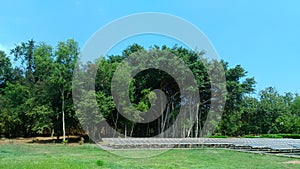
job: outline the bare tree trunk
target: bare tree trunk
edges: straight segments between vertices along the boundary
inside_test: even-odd
[[[133,122],[132,124],[130,133],[130,137],[132,137],[133,132],[135,124]]]
[[[199,137],[203,137],[203,132],[202,123],[201,119],[202,121],[202,110],[200,107],[199,118]]]
[[[125,123],[125,132],[124,133],[126,139],[127,136],[127,125]]]
[[[198,121],[199,119],[199,125],[198,130],[199,128],[199,133],[198,137],[203,137],[203,131],[201,123],[202,123],[202,110],[200,106],[202,106],[210,101],[210,99],[207,100],[203,102],[198,104],[200,105],[197,106],[197,107],[199,111],[197,112],[199,112],[199,116]]]
[[[181,137],[184,137],[185,136],[186,126],[185,122],[186,114],[184,111],[183,118],[180,119],[181,122],[183,126]]]
[[[161,126],[159,126],[159,130],[158,134],[161,134],[161,132],[164,132],[164,111],[165,107],[163,106],[165,106],[161,101],[161,119],[159,124],[157,124]],[[166,105],[166,109],[167,107],[169,105]],[[163,135],[160,136],[163,137]],[[161,97],[163,97],[162,95]]]
[[[113,132],[113,136],[114,138],[117,130],[117,125],[119,114],[118,110],[117,112],[116,119],[114,122],[115,130]],[[114,118],[113,119],[114,121]]]
[[[147,126],[145,135],[147,138],[150,134],[149,127],[149,123],[147,123]],[[158,118],[158,120],[159,120],[159,119]]]
[[[161,132],[160,128],[161,130],[161,118],[159,118],[157,124],[157,129],[158,133],[156,134],[160,134]],[[163,115],[162,113],[161,116]]]
[[[194,114],[197,114],[197,112],[193,113],[194,107],[193,109],[191,103],[189,106],[189,110],[190,124],[188,131],[186,136],[189,137],[191,137],[191,134],[193,127],[195,123],[194,118]]]
[[[51,137],[53,137],[55,132],[54,128],[51,128]]]
[[[195,133],[195,137],[198,138],[199,126],[199,104],[197,104],[196,111],[196,127],[195,131],[196,129]]]
[[[65,143],[65,112],[64,109],[65,107],[64,103],[65,105],[64,91],[64,90],[61,92],[62,96],[62,116],[63,130],[63,140]]]
[[[162,129],[161,130],[164,134],[164,130],[167,122],[169,111],[170,111],[169,104],[167,104],[166,114],[163,120]],[[163,136],[164,138],[164,135]]]
[[[176,131],[177,125],[175,124],[177,124],[174,120],[174,118],[172,118],[173,122],[172,129],[172,131],[173,129],[172,134],[173,139],[176,135]],[[169,137],[168,135],[167,137]],[[176,125],[176,126],[175,127],[175,125]]]

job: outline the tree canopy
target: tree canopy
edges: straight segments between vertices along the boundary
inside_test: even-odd
[[[226,101],[223,113],[218,124],[215,120],[210,122],[215,128],[214,133],[203,133],[202,129],[209,115],[209,111],[213,109],[212,102],[216,99],[211,93],[221,89],[211,84],[211,76],[208,71],[214,71],[216,67],[207,67],[207,60],[203,57],[204,51],[196,52],[178,46],[170,47],[164,46],[160,47],[156,46],[146,49],[138,44],[134,44],[125,49],[120,55],[111,55],[84,64],[78,62],[80,49],[77,42],[72,39],[60,42],[54,47],[43,42],[37,43],[33,40],[21,43],[13,48],[10,53],[0,52],[0,136],[11,137],[27,137],[41,135],[51,135],[61,136],[77,134],[88,134],[99,140],[103,137],[113,137],[121,135],[136,137],[152,137],[166,131],[173,131],[165,133],[164,137],[197,137],[218,133],[223,135],[238,136],[249,134],[288,133],[300,133],[300,98],[298,94],[288,93],[282,95],[273,87],[268,87],[255,95],[255,78],[247,76],[247,72],[240,64],[231,68],[226,61],[208,61],[216,65],[222,65],[226,80],[224,86],[225,92],[220,94]],[[187,87],[183,90],[196,92],[200,96],[198,101],[194,95],[184,96],[179,83],[188,81],[184,75],[183,67],[174,60],[174,71],[179,70],[182,75],[175,79],[170,73],[154,68],[143,70],[137,63],[159,65],[163,62],[158,55],[166,55],[166,52],[180,58],[193,74],[194,80],[190,83],[195,83],[197,87]],[[88,81],[95,80],[95,87],[88,83],[72,82],[74,76],[80,76]],[[80,98],[75,98],[81,101],[79,105],[74,105],[72,92],[86,93]],[[132,107],[124,107],[123,99],[127,94]],[[130,69],[134,71],[141,70],[133,77],[126,71]],[[150,63],[144,62],[147,57],[157,58]],[[112,90],[118,93],[121,99],[116,101],[117,97],[113,95]],[[177,121],[181,109],[186,113]],[[85,108],[75,110],[76,106]],[[18,63],[12,65],[12,59]],[[123,60],[127,60],[128,65],[124,64]],[[154,118],[146,123],[147,118]],[[80,73],[74,75],[75,70]],[[114,76],[117,71],[119,76]],[[96,72],[96,77],[91,76]],[[107,125],[114,129],[113,132]],[[74,89],[78,85],[82,87]]]

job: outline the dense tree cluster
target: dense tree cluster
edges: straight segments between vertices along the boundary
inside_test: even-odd
[[[0,136],[11,137],[26,137],[40,135],[54,135],[58,136],[89,133],[95,135],[99,138],[106,136],[117,136],[117,132],[128,136],[141,137],[148,137],[157,135],[175,126],[176,130],[165,137],[198,137],[203,136],[202,129],[207,118],[213,98],[211,94],[212,88],[207,65],[203,63],[208,61],[203,57],[206,52],[195,52],[176,46],[170,48],[166,46],[159,47],[155,46],[148,50],[139,45],[134,44],[125,49],[121,55],[113,55],[84,64],[79,63],[76,67],[79,55],[78,43],[71,39],[63,42],[59,42],[55,48],[45,43],[38,44],[31,40],[19,44],[8,54],[0,50]],[[283,95],[279,94],[275,88],[270,87],[259,92],[258,96],[254,96],[254,88],[255,82],[254,78],[247,78],[247,72],[239,64],[231,69],[225,61],[220,62],[212,60],[213,64],[221,64],[224,69],[226,80],[226,102],[220,122],[216,125],[211,122],[216,128],[215,132],[224,135],[237,136],[249,134],[282,133],[300,133],[300,98],[297,94],[287,93]],[[137,120],[145,118],[145,113],[153,104],[162,105],[159,94],[150,92],[157,89],[162,90],[166,98],[166,105],[159,110],[152,111],[160,116],[149,123],[140,123],[131,121],[121,115],[114,103],[111,88],[122,86],[122,79],[111,85],[114,75],[122,61],[130,56],[135,56],[130,62],[143,62],[143,57],[153,56],[165,51],[171,53],[182,59],[192,72],[199,91],[200,101],[192,105],[184,104],[188,100],[194,100],[193,96],[188,98],[183,98],[175,79],[165,72],[157,69],[150,69],[139,72],[130,83],[128,92],[133,108],[124,109],[123,111]],[[86,78],[91,81],[93,77],[85,76],[90,72],[97,72],[95,83],[95,91],[86,91],[80,103],[79,107],[85,107],[75,111],[72,95],[73,85],[91,85],[73,82],[72,87],[72,79],[74,75],[75,69]],[[175,122],[181,107],[185,107],[187,118],[183,121]],[[103,125],[105,120],[114,130]],[[118,78],[127,78],[126,72]],[[10,58],[14,58],[14,65]],[[156,64],[161,61],[157,61],[151,64]],[[180,80],[185,80],[183,76]],[[190,88],[186,90],[196,90]],[[95,97],[97,104],[94,103]],[[97,109],[93,106],[97,105]]]

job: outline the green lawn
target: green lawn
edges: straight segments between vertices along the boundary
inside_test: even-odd
[[[210,149],[206,148],[202,149],[189,149],[191,150],[182,149],[170,150],[158,156],[147,158],[136,159],[121,157],[115,155],[97,148],[93,145],[72,146],[70,145],[55,145],[51,144],[47,145],[18,145],[9,144],[5,145],[0,145],[0,168],[26,168],[30,169],[47,168],[51,169],[56,168],[136,168],[218,168],[230,168],[234,169],[241,168],[281,168],[300,168],[300,164],[287,164],[282,162],[292,161],[297,159],[281,157],[238,152],[230,150],[220,149]],[[140,153],[145,153],[145,151],[139,150],[123,150],[130,154],[132,153],[136,155]]]

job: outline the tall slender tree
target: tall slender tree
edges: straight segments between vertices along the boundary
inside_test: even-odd
[[[68,112],[68,117],[70,117],[74,116],[74,110],[72,115],[72,101],[71,97],[72,83],[72,79],[75,67],[75,65],[79,55],[79,50],[78,43],[72,39],[69,39],[65,42],[59,42],[57,46],[57,48],[55,52],[54,71],[51,78],[55,89],[59,92],[60,98],[60,108],[61,114],[62,128],[63,140],[65,143],[66,137],[66,123],[65,125],[66,119],[65,121],[66,115],[66,109]],[[56,116],[59,117],[59,115]]]

